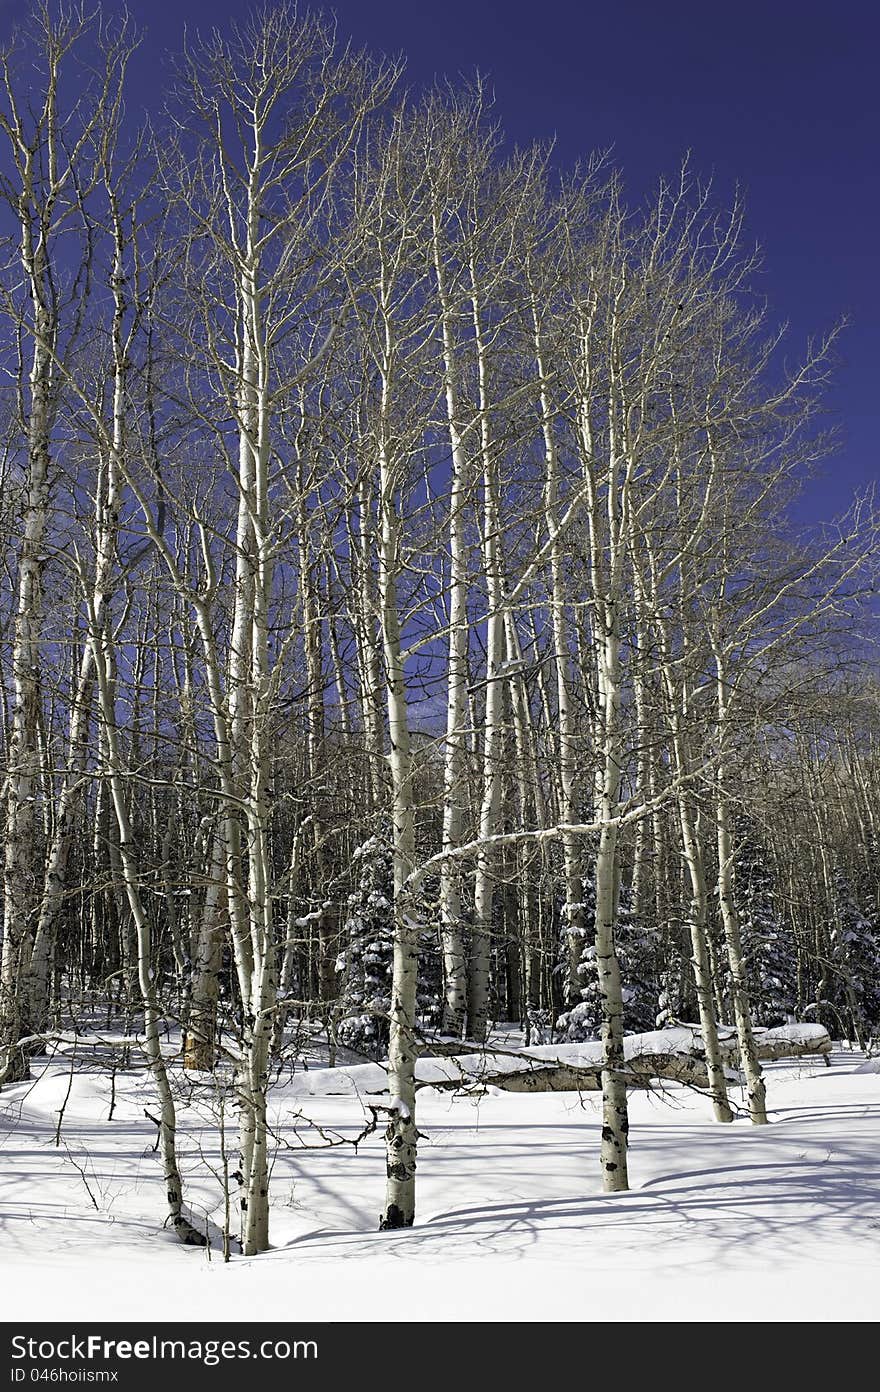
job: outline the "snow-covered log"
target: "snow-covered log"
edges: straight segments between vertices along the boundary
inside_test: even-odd
[[[574,1044],[544,1045],[527,1048],[419,1058],[416,1065],[416,1086],[449,1089],[489,1085],[509,1091],[593,1091],[601,1088],[602,1053],[600,1040]],[[625,1082],[629,1088],[648,1087],[654,1078],[681,1082],[696,1086],[707,1086],[707,1075],[698,1026],[683,1026],[624,1037]],[[292,1081],[297,1095],[382,1094],[388,1091],[387,1069],[380,1063],[305,1071]],[[827,1031],[819,1025],[803,1024],[754,1031],[760,1057],[770,1059],[830,1053],[831,1043]],[[736,1030],[724,1026],[718,1034],[724,1062],[737,1062]]]
[[[830,1037],[824,1027],[811,1024],[798,1024],[767,1029],[755,1028],[754,1033],[758,1056],[762,1060],[767,1060],[815,1055],[823,1055],[828,1063],[832,1047]]]

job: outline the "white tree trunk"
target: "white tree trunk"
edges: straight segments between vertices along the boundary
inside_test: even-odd
[[[13,710],[7,757],[2,970],[0,974],[0,1028],[5,1053],[0,1069],[0,1081],[14,1081],[29,1076],[26,1056],[14,1047],[22,1033],[29,1033],[29,1022],[22,1019],[23,990],[30,959],[33,869],[33,829],[39,766],[37,742],[38,703],[40,695],[43,545],[49,506],[49,451],[51,362],[39,344],[35,347],[30,381],[31,403],[28,437],[28,485],[19,562],[17,604],[12,656]],[[38,319],[43,321],[42,334],[50,334],[49,320],[38,311]]]
[[[107,635],[99,628],[97,612],[93,609],[91,616],[101,714],[105,729],[111,795],[119,833],[119,856],[124,890],[135,926],[137,941],[137,978],[144,1014],[144,1044],[160,1102],[160,1143],[169,1213],[175,1232],[186,1245],[204,1245],[206,1239],[193,1228],[183,1213],[183,1191],[176,1153],[176,1116],[173,1098],[161,1049],[159,1030],[160,1016],[155,994],[154,975],[151,958],[151,931],[139,892],[139,875],[133,850],[134,842],[124,788],[123,764],[117,735],[106,653]]]
[[[479,839],[486,844],[498,832],[502,793],[503,711],[505,684],[501,671],[505,656],[505,609],[501,546],[501,526],[498,467],[490,429],[490,399],[488,377],[488,356],[477,289],[477,275],[471,264],[472,312],[478,366],[481,448],[483,480],[482,554],[487,593],[485,704],[483,726],[483,787],[479,821]],[[487,1033],[493,908],[496,873],[494,851],[488,843],[477,855],[474,882],[474,925],[471,944],[468,992],[468,1035],[475,1040],[483,1040]]]
[[[225,884],[226,860],[224,844],[220,833],[209,833],[211,840],[211,853],[207,859],[208,875],[204,901],[197,929],[193,963],[189,1020],[184,1043],[184,1067],[189,1070],[213,1071],[217,1044],[217,1009],[219,994],[219,975],[222,963],[223,945],[227,925]]]
[[[713,994],[713,986],[707,936],[707,892],[702,853],[696,833],[687,796],[683,794],[677,799],[684,857],[690,881],[691,891],[688,921],[692,951],[692,963],[699,1016],[715,1117],[720,1123],[734,1120],[728,1097],[723,1060],[719,1044]]]
[[[597,817],[602,824],[595,869],[596,922],[595,941],[598,978],[602,1008],[601,1036],[603,1047],[602,1092],[602,1124],[600,1162],[604,1192],[616,1192],[628,1190],[628,1113],[624,1064],[624,1029],[622,983],[615,943],[619,882],[617,851],[618,831],[614,819],[618,813],[621,757],[620,720],[621,686],[619,624],[616,605],[610,598],[604,607],[604,624],[598,656],[602,738],[601,761],[597,782]]]
[[[742,950],[739,920],[734,897],[733,872],[733,849],[725,788],[725,767],[721,761],[716,773],[716,822],[718,865],[718,899],[731,978],[734,1016],[738,1038],[741,1064],[745,1075],[751,1121],[757,1125],[767,1124],[766,1090],[753,1033],[747,978]],[[722,756],[727,742],[728,710],[728,684],[723,656],[719,643],[713,642],[716,670],[718,741]]]
[[[465,514],[468,485],[467,459],[461,437],[459,408],[456,396],[452,312],[446,287],[438,212],[434,210],[432,222],[434,268],[441,314],[447,419],[452,463],[449,502],[449,572],[446,737],[445,742],[442,847],[446,852],[461,844],[467,791],[467,749],[466,742],[468,661],[467,584]],[[453,860],[443,860],[440,875],[440,908],[444,966],[444,1032],[460,1037],[464,1029],[467,1010],[467,960],[462,928],[462,901],[459,868]]]
[[[568,636],[566,629],[566,588],[563,561],[563,547],[558,532],[557,512],[559,483],[559,471],[545,350],[537,301],[532,290],[531,308],[545,456],[544,504],[547,527],[550,535],[551,609],[557,700],[559,819],[565,825],[577,821],[576,792],[576,727],[570,689]],[[569,1004],[579,1000],[581,982],[579,970],[585,944],[586,930],[581,848],[576,837],[566,833],[563,838],[563,847],[566,893],[564,909],[568,950],[564,997]]]
[[[415,813],[412,780],[412,761],[397,598],[398,550],[398,521],[395,509],[393,473],[384,450],[380,446],[380,528],[379,583],[382,634],[385,663],[392,794],[394,904],[394,939],[390,1018],[388,1084],[391,1100],[386,1136],[386,1197],[379,1228],[390,1229],[411,1226],[414,1220],[417,1138],[415,1115],[415,1064],[417,1053],[415,1031],[418,961],[418,925],[406,886],[414,864],[415,840]]]

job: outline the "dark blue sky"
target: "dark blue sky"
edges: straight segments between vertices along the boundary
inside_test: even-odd
[[[643,197],[662,171],[673,172],[688,148],[699,173],[713,172],[722,197],[739,181],[746,192],[749,234],[764,248],[765,264],[759,283],[778,319],[790,321],[793,356],[809,334],[824,332],[844,313],[850,320],[830,402],[844,430],[844,446],[809,493],[803,515],[817,517],[844,508],[854,490],[880,475],[877,444],[880,350],[880,9],[872,0],[741,0],[729,5],[706,0],[604,0],[505,0],[340,0],[333,6],[341,33],[381,51],[406,55],[408,85],[419,86],[437,74],[471,73],[478,68],[492,79],[498,115],[510,138],[521,144],[556,136],[558,160],[570,164],[594,149],[611,145],[634,199]],[[183,26],[207,29],[248,13],[242,0],[128,0],[130,11],[146,35],[136,72],[136,95],[152,103],[158,95],[163,52],[178,48]],[[18,5],[0,2],[0,13],[14,13]]]

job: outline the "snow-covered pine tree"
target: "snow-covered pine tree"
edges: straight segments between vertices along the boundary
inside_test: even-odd
[[[652,1026],[658,1029],[674,1025],[677,1021],[694,1019],[696,1008],[692,998],[692,979],[687,952],[682,945],[680,924],[667,925],[659,950],[661,964],[658,974],[659,989],[656,996],[656,1013]]]
[[[880,928],[860,907],[850,876],[841,866],[834,870],[835,912],[830,931],[831,971],[828,975],[828,1001],[834,1010],[837,1029],[862,1045],[880,1030]]]
[[[389,827],[381,823],[373,835],[354,850],[353,860],[359,869],[359,886],[347,897],[348,914],[343,927],[344,946],[336,961],[336,971],[342,974],[342,985],[338,999],[336,1032],[338,1044],[375,1060],[386,1054],[389,1037],[389,1013],[393,951],[393,866]]]
[[[797,995],[796,977],[797,973],[796,949],[790,929],[781,910],[775,878],[769,866],[769,856],[750,827],[740,822],[735,873],[734,901],[737,910],[754,1023],[766,1026],[781,1025],[793,1019]]]
[[[595,947],[593,941],[593,927],[595,919],[595,889],[592,874],[582,881],[582,900],[577,903],[563,903],[560,908],[553,975],[556,982],[560,983],[560,995],[567,1008],[556,1020],[553,1032],[553,1038],[574,1042],[599,1037],[601,1021],[601,1004],[595,962]],[[581,947],[577,969],[578,995],[571,999],[572,986],[571,959],[574,936],[581,938]]]
[[[393,865],[390,826],[383,821],[372,836],[354,850],[353,859],[359,870],[358,887],[347,898],[348,913],[344,925],[344,946],[336,961],[336,970],[343,978],[336,1009],[336,1036],[338,1044],[358,1054],[374,1059],[384,1058],[388,1048],[393,952]],[[419,946],[419,978],[417,1004],[417,1026],[421,1033],[437,1027],[442,1009],[442,977],[437,925],[426,906]],[[430,882],[426,882],[426,892],[430,891]]]
[[[630,909],[628,893],[623,889],[618,914],[615,944],[621,972],[624,1009],[624,1026],[627,1033],[636,1033],[652,1029],[655,1025],[657,992],[654,982],[653,962],[655,933],[652,929],[644,928],[636,921]],[[555,1029],[557,1038],[571,1043],[600,1037],[602,1013],[595,944],[588,938],[578,967],[581,1000],[558,1017]],[[584,885],[585,902],[582,918],[590,926],[595,918],[595,893],[591,878]],[[562,957],[567,956],[569,932],[565,923],[562,945]]]

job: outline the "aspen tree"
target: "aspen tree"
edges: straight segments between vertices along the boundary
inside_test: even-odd
[[[97,32],[97,61],[89,50],[96,29],[81,11],[61,12],[56,19],[45,5],[36,10],[29,32],[2,55],[0,129],[8,140],[13,172],[2,193],[14,209],[19,235],[19,264],[24,292],[23,303],[14,288],[4,292],[5,308],[17,324],[30,365],[20,390],[20,426],[25,443],[27,481],[16,579],[17,601],[12,658],[13,703],[7,752],[3,956],[0,974],[0,1081],[28,1076],[27,1058],[14,1045],[29,1025],[21,1016],[30,996],[27,981],[39,911],[33,902],[35,813],[40,767],[38,743],[44,575],[51,536],[53,473],[53,435],[63,383],[58,364],[69,359],[81,328],[90,280],[91,198],[100,176],[102,154],[111,142],[119,113],[126,62],[132,46],[128,24]],[[38,91],[13,73],[20,43],[35,55]],[[49,925],[39,937],[35,1006],[42,1015]],[[58,257],[73,257],[76,270],[72,288],[64,292]],[[63,855],[51,854],[49,894],[57,893]],[[66,94],[76,71],[85,86],[70,111]]]
[[[439,159],[435,144],[429,151],[427,163],[431,182],[431,250],[439,304],[445,394],[451,461],[449,508],[449,544],[447,697],[444,769],[443,848],[449,850],[461,843],[465,816],[463,801],[465,791],[468,660],[468,577],[466,511],[470,489],[471,463],[463,436],[465,426],[460,402],[455,324],[462,313],[458,285],[450,285],[450,276],[455,274],[441,233],[450,200],[455,197],[452,151],[443,147],[441,127]],[[444,952],[445,997],[444,1030],[459,1037],[464,1030],[467,1013],[467,959],[462,930],[463,907],[458,867],[445,860],[440,871],[441,928]],[[447,139],[461,134],[454,121],[447,128]]]
[[[205,1239],[192,1226],[183,1211],[183,1191],[176,1150],[176,1116],[174,1102],[160,1043],[160,1011],[157,997],[153,934],[141,891],[141,877],[125,775],[125,765],[117,719],[116,651],[109,607],[115,577],[113,573],[128,447],[127,430],[129,391],[130,349],[138,313],[132,314],[124,286],[135,278],[131,265],[133,240],[129,226],[132,214],[125,215],[108,164],[104,165],[105,189],[109,203],[113,253],[110,281],[113,307],[111,334],[112,391],[109,423],[105,425],[97,411],[93,416],[101,462],[95,496],[94,548],[95,566],[91,584],[83,566],[76,565],[86,607],[88,639],[98,696],[104,765],[118,834],[114,879],[125,896],[134,925],[136,942],[135,969],[144,1021],[144,1045],[160,1102],[159,1136],[169,1214],[176,1233],[187,1245],[204,1245]],[[79,392],[83,405],[88,399],[86,392]]]
[[[578,776],[583,757],[579,750],[566,606],[568,588],[565,572],[565,543],[559,529],[559,507],[561,475],[557,438],[558,422],[570,402],[556,400],[551,363],[553,350],[548,342],[547,321],[559,296],[558,271],[541,277],[536,260],[559,259],[559,250],[552,246],[527,250],[524,268],[524,292],[528,297],[545,463],[544,484],[544,508],[550,541],[550,610],[556,690],[558,816],[563,825],[578,821]],[[566,883],[564,911],[568,951],[563,995],[566,1002],[575,1001],[580,984],[579,969],[588,927],[585,921],[583,848],[578,839],[567,833],[562,840]],[[590,215],[584,205],[573,215],[584,221]]]
[[[225,672],[203,599],[194,600],[209,666],[212,713],[223,753],[227,890],[244,1027],[238,1091],[242,1117],[240,1167],[243,1250],[250,1255],[268,1247],[268,1057],[278,982],[271,843],[273,796],[270,752],[282,655],[295,635],[271,641],[280,522],[272,502],[272,469],[282,438],[280,415],[331,347],[341,312],[339,277],[333,259],[315,262],[314,241],[334,237],[333,188],[367,115],[386,96],[394,70],[371,67],[364,58],[335,51],[332,32],[319,19],[282,7],[235,31],[228,42],[217,36],[186,59],[185,81],[200,139],[196,178],[185,152],[168,176],[169,189],[189,220],[193,255],[206,246],[209,272],[190,288],[195,297],[192,344],[205,385],[212,380],[235,426],[228,462],[238,499],[234,556],[235,576]],[[323,322],[289,359],[288,340],[307,303]]]
[[[419,252],[424,224],[424,176],[411,160],[404,129],[408,113],[405,108],[394,113],[383,145],[358,168],[354,196],[361,239],[361,264],[350,267],[349,280],[358,279],[358,319],[365,351],[375,374],[375,398],[361,445],[365,475],[376,479],[372,489],[361,488],[362,498],[375,498],[375,521],[361,515],[361,536],[374,535],[376,549],[378,622],[384,665],[392,835],[392,864],[394,895],[394,940],[389,1021],[388,1088],[390,1096],[386,1137],[386,1195],[379,1228],[392,1229],[413,1225],[415,1210],[415,1175],[418,1136],[415,1105],[416,1019],[419,922],[416,900],[408,886],[415,867],[416,839],[413,755],[400,608],[404,526],[414,452],[423,427],[416,411],[412,425],[406,420],[414,361],[425,341],[425,313],[417,292],[428,269]]]
[[[109,425],[100,445],[94,485],[95,515],[92,544],[94,554],[93,597],[99,621],[104,622],[104,612],[117,579],[118,526],[121,495],[118,462],[114,472],[109,462],[124,450],[124,420],[130,409],[129,369],[142,328],[140,305],[131,298],[125,286],[136,278],[137,201],[127,204],[120,187],[124,172],[113,169],[118,137],[116,122],[122,90],[120,84],[97,158],[97,182],[106,207],[109,292],[112,309],[108,327]],[[30,1010],[34,1029],[43,1028],[48,1010],[48,975],[58,915],[66,885],[68,860],[85,778],[94,675],[94,645],[86,641],[71,692],[65,767],[54,811],[52,836],[48,838],[44,883],[34,937],[29,976]],[[104,391],[96,382],[85,389],[99,403]],[[67,375],[62,364],[54,364],[61,380]],[[127,54],[120,54],[123,63],[122,80]],[[131,557],[135,565],[143,555]]]
[[[160,1015],[156,992],[151,929],[139,886],[139,873],[124,778],[124,763],[116,722],[110,636],[92,595],[87,595],[89,638],[92,647],[101,716],[107,751],[107,775],[119,836],[119,880],[124,889],[135,927],[137,946],[137,977],[144,1017],[144,1045],[160,1101],[160,1120],[159,1135],[169,1213],[175,1232],[186,1245],[205,1245],[205,1238],[190,1223],[183,1211],[183,1191],[176,1149],[176,1111],[159,1037]],[[108,461],[111,473],[115,472],[112,461]]]
[[[600,1159],[603,1187],[608,1193],[627,1189],[628,1112],[623,1069],[623,1001],[620,968],[615,945],[615,925],[619,895],[618,822],[623,759],[621,629],[632,488],[638,458],[626,436],[627,411],[621,400],[621,313],[627,289],[626,265],[611,259],[607,287],[591,276],[577,310],[578,441],[587,489],[586,514],[589,577],[598,700],[596,716],[594,807],[600,830],[595,862],[595,947],[602,1012],[602,1133]],[[606,438],[602,443],[596,438],[597,380],[606,384]],[[612,257],[619,222],[610,226]],[[605,359],[605,371],[596,360],[601,352]],[[605,323],[596,324],[602,310]]]

